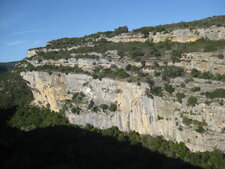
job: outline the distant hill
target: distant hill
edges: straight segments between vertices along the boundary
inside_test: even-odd
[[[13,61],[15,62],[0,62],[0,73],[3,73],[8,71],[14,68],[17,62],[18,61]]]

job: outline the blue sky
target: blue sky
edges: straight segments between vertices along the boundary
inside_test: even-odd
[[[190,21],[217,15],[225,15],[225,0],[142,0],[0,0],[0,62],[15,61],[23,59],[26,55],[27,49],[37,47],[44,46],[46,42],[54,39],[66,37],[78,37],[92,33],[111,30],[120,26],[128,25],[129,30],[145,26],[152,26],[162,24],[173,23],[183,21]]]

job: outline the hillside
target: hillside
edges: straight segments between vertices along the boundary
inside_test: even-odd
[[[4,73],[14,68],[17,62],[2,62],[4,63],[0,63],[0,73]]]
[[[0,108],[10,108],[11,98],[13,106],[18,106],[15,114],[8,123],[12,126],[25,130],[30,130],[40,127],[60,125],[78,125],[84,127],[88,125],[105,130],[115,126],[121,131],[127,133],[134,131],[140,134],[140,143],[147,147],[151,147],[152,141],[146,143],[143,139],[145,135],[155,138],[164,137],[163,141],[159,140],[160,147],[167,156],[183,159],[203,168],[223,168],[225,164],[224,160],[225,144],[225,47],[225,16],[218,16],[196,21],[150,27],[145,27],[130,31],[126,26],[117,28],[113,31],[102,32],[78,38],[64,38],[48,42],[47,46],[28,50],[27,58],[18,63],[10,80],[6,80],[8,75],[1,75],[1,94],[7,96],[1,101]],[[218,162],[203,162],[205,157],[208,161],[216,155]],[[18,84],[23,86],[22,92],[17,88]],[[13,90],[17,91],[12,94],[8,91]],[[33,97],[32,99],[29,89],[31,89]],[[26,99],[18,99],[25,95]],[[198,159],[196,163],[192,157]],[[122,139],[117,135],[117,140]],[[184,154],[178,153],[185,150]],[[43,110],[41,114],[38,109]],[[23,80],[27,82],[26,86]]]

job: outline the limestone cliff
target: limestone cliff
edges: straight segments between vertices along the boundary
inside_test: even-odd
[[[167,139],[185,143],[192,151],[199,151],[212,150],[215,148],[225,151],[225,135],[221,132],[225,125],[225,108],[217,105],[208,106],[203,103],[191,109],[186,106],[168,99],[158,97],[150,98],[145,95],[145,91],[148,85],[142,82],[140,86],[131,83],[118,81],[110,79],[94,80],[90,77],[86,75],[76,74],[70,74],[66,75],[61,73],[55,73],[50,76],[48,73],[42,72],[28,72],[22,74],[23,78],[29,82],[32,89],[36,104],[40,106],[45,106],[49,103],[51,110],[59,111],[67,99],[71,99],[72,95],[67,93],[74,93],[78,91],[84,93],[88,101],[93,100],[96,105],[105,104],[116,103],[118,107],[116,112],[102,111],[96,113],[85,109],[79,114],[75,114],[71,112],[71,108],[68,109],[66,115],[71,123],[82,125],[90,124],[100,128],[108,128],[112,126],[118,126],[120,130],[125,131],[134,130],[142,134],[162,135]],[[207,130],[204,134],[196,132],[194,127],[186,126],[182,121],[184,114],[181,112],[193,111],[191,113],[197,115],[186,114],[185,116],[194,118],[200,121],[205,121]]]
[[[224,96],[225,86],[225,42],[225,27],[218,25],[206,27],[183,28],[153,32],[154,31],[140,32],[134,31],[117,34],[113,33],[101,33],[80,38],[65,38],[49,42],[46,47],[28,50],[28,56],[21,65],[22,71],[21,76],[25,79],[32,90],[34,98],[32,104],[41,107],[47,107],[57,112],[64,112],[72,124],[85,125],[90,124],[99,128],[108,128],[112,126],[116,126],[123,131],[135,130],[141,134],[149,134],[153,136],[163,135],[166,139],[178,142],[183,142],[193,151],[210,151],[216,148],[225,152],[225,100]]]

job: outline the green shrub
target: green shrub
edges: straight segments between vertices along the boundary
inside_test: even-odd
[[[164,67],[163,68],[162,75],[162,79],[165,80],[172,78],[179,77],[179,76],[183,76],[184,74],[184,69],[180,67],[172,66],[166,66]]]
[[[145,53],[140,50],[135,50],[131,52],[130,53],[130,54],[132,58],[132,59],[136,59],[138,57],[144,56]]]
[[[98,67],[95,67],[92,71],[95,73],[99,73],[102,69],[99,65]]]
[[[159,49],[155,47],[152,47],[152,48],[150,52],[151,55],[157,57],[161,56],[161,53]]]
[[[193,92],[195,92],[200,91],[200,87],[194,87],[190,90]]]
[[[171,54],[171,56],[172,54],[171,59],[173,63],[178,62],[180,62],[180,58],[181,58],[183,52],[180,50],[173,50]]]
[[[175,90],[172,85],[166,84],[165,83],[164,88],[168,93],[172,94]]]
[[[187,101],[187,106],[192,106],[192,107],[196,105],[197,103],[197,98],[193,96],[190,96]]]
[[[108,68],[106,68],[101,71],[101,76],[104,76],[102,77],[108,76],[114,73],[112,70],[113,69]]]
[[[215,75],[208,71],[209,72],[203,72],[203,73],[197,70],[198,69],[193,69],[191,73],[191,76],[194,77],[200,78],[207,79],[217,80],[225,82],[225,74],[217,74]]]
[[[221,81],[225,82],[225,74],[216,74],[215,77],[215,79]]]
[[[117,35],[118,35],[122,33],[127,33],[128,31],[128,27],[126,26],[121,26],[123,27],[119,27],[114,30],[116,36]]]
[[[125,71],[123,70],[125,69],[121,69],[117,70],[117,71],[112,74],[120,79],[127,78],[129,77],[129,74]]]
[[[98,112],[99,110],[98,106],[93,106],[92,109],[93,112]]]
[[[203,133],[205,131],[203,127],[202,126],[198,126],[196,130],[196,132],[201,133]]]
[[[113,112],[115,112],[117,109],[117,104],[115,103],[111,103],[109,107],[109,110]]]
[[[154,87],[155,83],[154,80],[148,77],[146,79],[146,83],[148,84],[150,88]]]
[[[185,98],[185,94],[183,93],[179,93],[179,92],[176,94],[177,100],[179,103],[182,103],[182,99]]]
[[[105,104],[101,104],[100,107],[102,110],[103,108],[103,111],[108,109],[109,107],[109,106]]]
[[[209,81],[205,81],[206,84],[212,84],[212,81],[208,80]]]
[[[74,101],[76,103],[82,103],[85,97],[85,94],[82,92],[77,92],[73,94],[72,101]]]
[[[137,72],[141,69],[139,68],[134,65],[132,65],[129,70],[130,71],[135,72]]]
[[[202,74],[201,73],[200,71],[196,69],[192,69],[191,74],[192,77],[198,77]]]
[[[207,126],[208,125],[206,121],[205,120],[201,121],[196,120],[188,118],[189,117],[183,117],[183,123],[188,126],[192,125],[190,124],[197,125],[199,127]]]
[[[163,120],[164,118],[158,115],[157,116],[157,120]]]
[[[128,64],[125,68],[126,71],[129,71],[131,69],[132,65]]]
[[[203,72],[200,78],[207,79],[214,79],[214,75],[210,72]]]
[[[155,95],[156,96],[160,96],[161,98],[162,94],[163,96],[162,89],[161,87],[152,87],[150,90],[151,94]]]
[[[150,98],[154,98],[153,97],[151,93],[150,89],[146,89],[145,91],[145,95]]]
[[[185,88],[186,87],[185,83],[181,83],[180,86],[180,87]]]
[[[79,115],[81,111],[82,110],[78,107],[75,107],[71,109],[72,113],[77,114]]]
[[[89,111],[95,104],[93,100],[91,100],[88,106]]]
[[[190,126],[192,123],[192,119],[185,117],[183,117],[183,123],[188,126]]]
[[[190,77],[186,78],[185,79],[185,83],[188,83],[194,81],[194,79]]]

